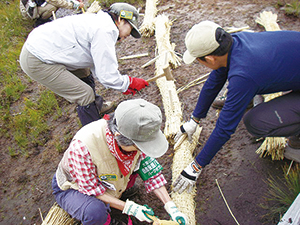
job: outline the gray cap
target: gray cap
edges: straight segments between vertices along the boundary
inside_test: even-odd
[[[185,44],[187,49],[183,56],[183,60],[186,64],[190,64],[198,57],[202,57],[211,53],[219,47],[220,45],[217,41],[215,37],[216,32],[217,28],[221,27],[221,26],[213,22],[209,21],[203,21],[193,26],[188,32],[185,38]]]
[[[131,35],[136,38],[140,38],[141,36],[141,35],[138,29],[138,22],[139,14],[136,8],[130,4],[124,3],[118,2],[120,3],[115,3],[111,5],[109,11],[119,16],[119,17],[127,20],[133,28],[131,32]]]
[[[118,106],[115,111],[115,117],[118,130],[121,134],[130,139],[131,139],[138,148],[147,155],[151,157],[157,158],[163,155],[168,149],[168,142],[166,138],[160,129],[162,122],[162,117],[161,110],[157,106],[142,99],[134,99],[121,102]]]

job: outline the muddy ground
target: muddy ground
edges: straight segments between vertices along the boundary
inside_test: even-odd
[[[226,206],[221,196],[215,181],[217,179],[231,209],[237,220],[242,225],[278,224],[276,219],[262,218],[269,211],[260,207],[268,202],[263,198],[268,191],[267,178],[274,176],[279,179],[283,177],[282,166],[291,162],[288,160],[272,161],[270,157],[261,158],[255,152],[262,142],[257,142],[247,132],[244,126],[241,122],[235,133],[232,137],[204,170],[197,183],[196,212],[197,224],[208,225],[230,225],[235,223]],[[12,158],[8,153],[7,146],[11,144],[12,138],[1,137],[0,142],[2,149],[0,157],[1,168],[0,175],[0,225],[35,224],[41,224],[41,214],[44,218],[54,201],[51,191],[51,179],[63,154],[55,148],[58,142],[65,150],[71,138],[80,127],[74,104],[70,104],[61,98],[57,97],[64,114],[58,119],[49,118],[48,123],[52,128],[48,135],[49,139],[44,146],[32,146],[29,156],[19,156]],[[286,16],[282,10],[276,6],[277,0],[246,0],[242,1],[236,0],[223,1],[219,0],[199,0],[183,1],[169,0],[159,2],[158,6],[159,14],[165,13],[173,22],[170,39],[176,46],[175,51],[181,54],[185,51],[184,38],[187,32],[194,24],[204,20],[211,20],[223,26],[243,27],[248,26],[257,33],[265,29],[257,25],[254,20],[262,10],[270,10],[278,14],[278,24],[282,30],[300,30],[299,18]],[[120,60],[119,68],[121,73],[146,79],[153,77],[155,69],[154,65],[141,69],[142,65],[155,57],[155,37],[136,39],[130,37],[121,43],[117,44],[117,51],[118,57],[149,52],[148,57],[125,60]],[[106,100],[120,101],[131,98],[143,98],[158,105],[164,111],[161,99],[157,85],[153,81],[149,87],[134,96],[125,96],[118,92],[111,90],[105,90],[99,83],[96,91],[104,95]],[[210,71],[195,62],[191,65],[182,65],[172,71],[178,88]],[[181,92],[179,98],[182,103],[184,120],[188,119],[194,108],[202,85],[198,85]],[[162,205],[152,194],[146,196],[143,186],[139,180],[140,192],[132,199],[141,204],[148,204],[161,219],[169,219]],[[215,109],[211,109],[202,123],[203,129],[199,142],[204,144],[211,133],[217,118]],[[171,182],[172,148],[170,148],[165,156],[158,159],[164,168],[163,172],[167,180]],[[43,87],[34,82],[27,83],[28,87],[22,97],[34,98]],[[201,152],[202,145],[198,145],[194,154]],[[139,5],[142,13],[145,6]],[[27,76],[20,72],[21,77]],[[171,191],[169,182],[167,188]]]

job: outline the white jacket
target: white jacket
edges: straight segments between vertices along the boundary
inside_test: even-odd
[[[48,64],[64,64],[69,71],[84,68],[90,68],[92,73],[98,78],[99,82],[107,88],[112,88],[124,92],[128,89],[129,83],[129,77],[126,75],[121,75],[118,70],[118,64],[115,49],[116,42],[119,35],[119,31],[108,13],[100,11],[96,14],[90,13],[64,17],[42,25],[32,31],[29,35],[25,45],[28,51],[42,61]]]

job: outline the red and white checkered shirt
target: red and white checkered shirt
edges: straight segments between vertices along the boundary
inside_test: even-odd
[[[97,175],[97,171],[95,165],[93,164],[91,156],[86,146],[79,140],[73,140],[69,146],[68,163],[69,171],[71,176],[75,181],[78,185],[79,188],[78,191],[84,194],[97,196],[99,195],[103,195],[106,190],[106,187],[102,185],[98,176]],[[147,193],[151,192],[151,191],[160,187],[167,183],[162,173],[160,171],[159,173],[145,181],[144,181]],[[143,159],[147,156],[142,153],[140,157]]]

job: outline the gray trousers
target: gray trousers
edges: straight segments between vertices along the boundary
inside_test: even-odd
[[[38,13],[40,17],[40,18],[45,19],[47,19],[51,17],[52,15],[52,11],[56,12],[58,8],[53,5],[49,3],[47,3],[46,6],[43,7],[39,6],[38,7]]]
[[[85,106],[95,101],[95,94],[93,89],[87,84],[80,79],[89,76],[90,72],[88,68],[81,69],[74,71],[68,71],[64,65],[58,64],[47,64],[43,62],[37,58],[28,51],[24,45],[20,55],[20,64],[23,71],[30,77],[34,80],[37,81],[47,87],[52,91],[72,103],[75,103],[81,106]]]
[[[244,117],[244,123],[247,129],[250,133],[256,137],[281,137],[298,136],[300,133],[300,92],[291,92],[271,100],[267,102],[262,103],[253,108],[246,113]]]

